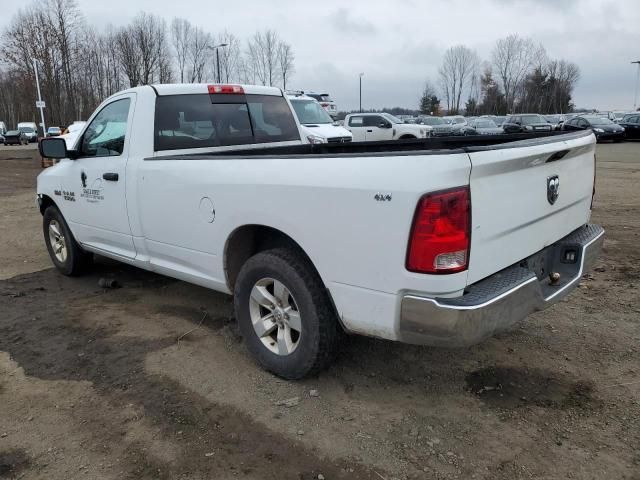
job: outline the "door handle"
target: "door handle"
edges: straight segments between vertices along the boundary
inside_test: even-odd
[[[367,133],[373,133],[373,130],[367,130]]]
[[[110,173],[104,173],[103,175],[103,179],[109,181],[118,181],[119,178],[119,174],[118,173],[114,173],[108,172]]]

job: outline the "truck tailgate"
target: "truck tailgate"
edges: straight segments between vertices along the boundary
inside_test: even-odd
[[[588,222],[593,189],[595,161],[595,138],[590,134],[581,133],[564,137],[534,139],[486,149],[482,147],[468,149],[472,166],[470,180],[472,215],[471,247],[467,283],[472,284],[523,259],[553,243]],[[554,202],[553,188],[557,184],[557,198]]]

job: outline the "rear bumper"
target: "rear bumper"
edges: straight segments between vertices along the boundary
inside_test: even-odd
[[[625,138],[625,133],[624,131],[622,132],[613,132],[595,133],[596,139],[599,140],[621,140]]]
[[[544,309],[568,295],[578,284],[583,274],[591,268],[599,256],[604,239],[604,229],[596,225],[586,225],[529,258],[468,287],[464,295],[457,298],[427,298],[414,295],[405,295],[402,300],[399,330],[399,339],[407,343],[448,347],[462,347],[476,344],[497,333],[508,329],[532,313]],[[555,282],[551,282],[548,272],[560,273],[560,279]]]

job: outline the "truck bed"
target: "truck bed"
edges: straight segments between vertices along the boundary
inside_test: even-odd
[[[591,135],[591,130],[575,132],[542,132],[526,134],[475,135],[387,141],[302,145],[244,149],[235,149],[227,151],[206,152],[196,154],[178,155],[174,154],[166,155],[161,153],[152,159],[173,158],[178,156],[182,159],[201,159],[210,157],[221,158],[245,157],[249,156],[253,157],[312,156],[370,156],[378,154],[389,155],[434,154],[472,152],[510,148],[519,148],[549,143],[566,141]]]

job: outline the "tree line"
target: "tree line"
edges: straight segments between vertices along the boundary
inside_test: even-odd
[[[463,45],[453,46],[446,51],[438,75],[438,85],[442,100],[438,97],[438,88],[428,79],[419,100],[419,108],[424,113],[438,114],[444,107],[450,115],[463,113],[469,115],[521,113],[528,112],[546,114],[571,112],[574,107],[572,95],[580,75],[579,66],[566,60],[551,59],[542,45],[536,43],[531,39],[514,34],[498,40],[493,49],[490,60],[482,61],[475,51]]]
[[[3,55],[0,66],[0,119],[13,126],[19,121],[40,121],[34,102],[37,98],[35,72],[38,68],[42,98],[46,101],[45,118],[46,125],[67,125],[76,120],[86,120],[100,102],[112,94],[126,88],[147,84],[177,82],[185,83],[213,82],[217,77],[215,46],[225,44],[218,49],[221,82],[242,83],[286,87],[295,70],[294,65],[295,56],[292,47],[273,30],[258,31],[248,39],[241,39],[224,29],[214,34],[181,18],[175,18],[168,24],[162,17],[142,12],[125,26],[98,31],[87,23],[75,0],[37,0],[17,13],[0,38]]]

